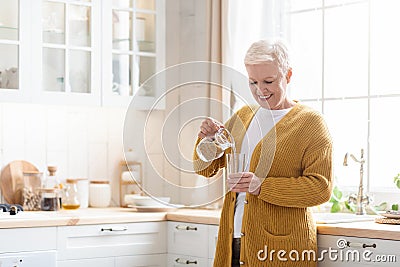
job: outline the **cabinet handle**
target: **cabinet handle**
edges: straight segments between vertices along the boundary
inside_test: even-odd
[[[101,230],[102,232],[107,231],[113,232],[114,230],[114,232],[121,231],[127,231],[127,228],[126,227],[123,227],[119,228],[101,228]]]
[[[175,261],[176,263],[181,264],[187,264],[185,265],[193,264],[197,265],[197,261],[195,260],[187,260],[179,258],[176,258]]]
[[[178,230],[182,230],[191,231],[189,230],[197,231],[197,227],[195,227],[184,225],[177,225],[175,228]]]
[[[353,247],[368,248],[368,247],[375,248],[377,247],[375,243],[372,244],[358,243],[347,241],[347,246],[349,247]]]

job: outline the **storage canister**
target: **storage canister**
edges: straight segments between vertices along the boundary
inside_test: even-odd
[[[89,192],[89,203],[91,207],[95,207],[100,208],[108,207],[110,205],[111,197],[111,188],[109,182],[110,181],[100,180],[92,180],[94,181],[90,181]]]
[[[43,188],[39,191],[41,191],[41,210],[44,211],[58,211],[60,208],[60,203],[58,189],[54,188]]]

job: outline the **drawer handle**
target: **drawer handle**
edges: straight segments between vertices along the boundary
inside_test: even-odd
[[[197,231],[197,227],[193,227],[184,225],[177,225],[175,228],[178,230],[184,230],[188,231],[192,230],[193,231]]]
[[[375,248],[377,247],[375,243],[372,244],[358,243],[347,241],[347,247],[355,247],[366,248],[370,247],[371,248]]]
[[[123,227],[119,228],[101,228],[101,230],[102,232],[107,231],[114,232],[123,231],[127,231],[127,228],[126,227]]]
[[[181,264],[187,264],[185,265],[193,264],[197,265],[197,261],[195,260],[187,260],[179,258],[176,258],[175,261],[176,263]]]

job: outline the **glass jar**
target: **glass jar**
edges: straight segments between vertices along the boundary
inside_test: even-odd
[[[43,188],[40,190],[41,194],[41,210],[44,211],[58,211],[60,208],[60,202],[58,192],[58,190],[54,188]]]
[[[97,180],[99,181],[90,181],[89,202],[91,207],[104,208],[109,206],[110,205],[111,197],[111,190],[110,186],[109,181],[101,180]]]
[[[34,171],[24,171],[23,174],[24,187],[23,190],[23,206],[24,210],[29,211],[36,211],[41,209],[40,204],[41,199],[40,194],[42,172]]]
[[[79,196],[77,186],[78,180],[74,179],[66,179],[66,186],[62,201],[62,205],[63,209],[71,210],[72,209],[77,209],[80,207]]]

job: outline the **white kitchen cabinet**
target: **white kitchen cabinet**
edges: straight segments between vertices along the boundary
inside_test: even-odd
[[[400,259],[400,253],[398,250],[398,241],[379,239],[363,238],[343,236],[323,235],[318,235],[318,251],[319,249],[318,257],[323,260],[319,261],[318,266],[323,267],[339,266],[344,267],[378,266],[386,267],[387,266],[397,266]],[[347,244],[344,249],[339,248],[342,244]]]
[[[32,47],[30,46],[31,34],[31,0],[4,0],[1,2],[0,15],[0,96],[1,101],[29,101],[30,97],[32,93],[29,87],[31,84],[31,72],[30,67],[32,63],[30,55]]]
[[[115,267],[115,259],[111,257],[107,258],[103,258],[85,259],[73,260],[57,261],[57,267]]]
[[[117,257],[115,260],[115,266],[118,267],[164,267],[166,266],[167,258],[167,254],[159,254],[155,255],[147,255],[131,256],[127,256]]]
[[[136,109],[150,109],[157,99],[162,95],[164,86],[159,83],[153,83],[149,82],[144,86],[145,81],[156,73],[164,69],[165,65],[165,0],[138,0],[132,1],[117,0],[113,1],[103,1],[102,15],[103,27],[102,36],[103,77],[103,102],[105,105],[119,103],[128,104],[136,93],[134,104]],[[159,103],[158,107],[165,107]]]
[[[218,231],[218,226],[214,225],[200,224],[170,221],[168,223],[168,266],[181,266],[185,264],[196,266],[212,266],[212,260],[214,257],[216,243]]]
[[[168,253],[182,255],[187,255],[199,257],[204,258],[208,258],[208,225],[204,224],[197,224],[181,222],[174,222],[170,221],[168,224]]]
[[[24,228],[4,229],[0,229],[0,266],[3,267],[30,266],[41,266],[52,267],[56,266],[56,245],[57,235],[55,227],[37,227],[35,228]]]
[[[0,93],[1,101],[12,101],[57,104],[107,105],[127,106],[138,91],[137,109],[150,109],[154,102],[163,92],[164,86],[157,84],[153,87],[140,87],[148,78],[165,67],[165,0],[113,0],[75,0],[2,0],[0,15],[0,83]]]
[[[193,256],[182,255],[172,254],[168,254],[168,261],[167,266],[169,267],[173,267],[192,266],[199,266],[204,267],[209,266],[209,260],[210,259]]]
[[[151,257],[155,257],[154,262],[163,258],[167,251],[167,226],[166,222],[144,222],[142,223],[112,224],[96,225],[63,226],[57,228],[57,240],[58,262],[64,266],[72,266],[73,262],[80,262],[81,258],[94,266],[125,266],[134,262],[135,258],[129,256],[137,256],[136,258],[150,259]],[[105,265],[96,265],[96,261],[103,262],[101,261],[110,262]]]
[[[0,246],[0,253],[8,253],[26,251],[40,251],[55,250],[56,248],[57,236],[56,227],[36,227],[34,228],[20,228],[4,229],[0,229],[0,235],[1,239]]]
[[[216,246],[218,237],[218,232],[219,226],[217,225],[209,225],[209,235],[208,233],[209,241],[209,246],[208,244],[209,250],[208,248],[209,253],[208,257],[209,259],[213,259],[215,255]]]

